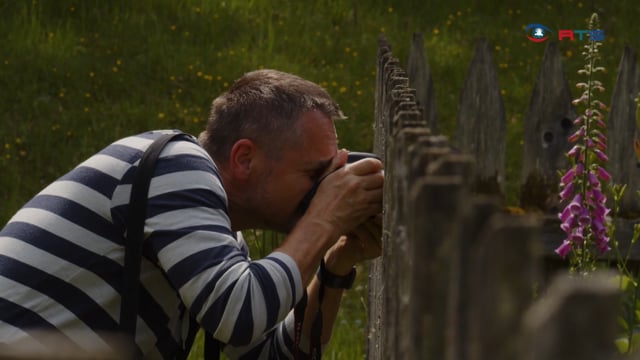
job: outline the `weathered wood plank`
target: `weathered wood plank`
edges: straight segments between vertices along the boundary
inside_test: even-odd
[[[618,69],[616,84],[612,96],[607,124],[608,150],[609,161],[607,165],[614,183],[626,184],[627,188],[620,203],[620,212],[626,216],[640,217],[640,200],[635,191],[640,189],[640,168],[633,149],[633,140],[637,130],[635,116],[636,104],[634,100],[640,90],[638,79],[639,72],[636,53],[629,48],[625,47]]]
[[[520,201],[522,208],[541,210],[545,212],[557,212],[559,208],[557,171],[561,169],[568,169],[569,163],[564,154],[571,148],[566,138],[576,130],[573,121],[578,117],[571,103],[572,99],[570,88],[563,71],[562,60],[555,42],[548,42],[524,119],[523,137],[522,176]]]
[[[468,360],[510,360],[518,357],[518,332],[514,330],[521,327],[521,316],[533,301],[535,291],[533,285],[538,283],[541,278],[540,260],[542,255],[538,222],[534,218],[527,216],[518,217],[504,214],[497,214],[489,219],[487,226],[480,234],[474,252],[470,257],[469,277],[471,287],[469,291],[470,300],[474,304],[469,312],[468,337],[470,350]]]
[[[398,259],[406,258],[406,238],[402,222],[407,216],[402,212],[406,191],[401,190],[407,187],[410,180],[419,177],[406,161],[413,156],[408,154],[410,145],[429,134],[422,115],[415,102],[415,90],[408,88],[408,80],[404,71],[399,67],[397,59],[392,57],[386,40],[382,37],[379,42],[377,77],[375,126],[376,132],[374,143],[375,150],[383,159],[386,177],[393,179],[398,178],[404,181],[385,181],[383,232],[382,240],[383,256],[372,263],[371,268],[369,296],[369,340],[367,349],[368,359],[385,359],[388,353],[395,353],[398,346],[398,334],[395,330],[397,326],[398,310],[402,305],[398,300],[399,295],[398,278]],[[398,177],[397,173],[404,173],[408,176]]]
[[[409,252],[406,232],[407,220],[410,216],[406,209],[408,190],[414,180],[420,177],[424,172],[424,170],[411,165],[411,160],[418,156],[417,151],[425,149],[412,147],[409,145],[421,141],[420,139],[428,136],[428,129],[423,128],[405,128],[400,130],[398,134],[389,140],[388,149],[388,155],[391,160],[385,167],[385,176],[396,180],[389,182],[385,182],[385,223],[389,227],[384,227],[383,242],[383,254],[384,270],[383,281],[385,285],[383,313],[381,318],[384,325],[383,334],[384,347],[388,353],[396,353],[400,335],[397,329],[399,325],[399,311],[407,305],[402,296],[406,292],[401,283],[403,264],[406,260]]]
[[[455,136],[455,143],[462,151],[472,155],[476,159],[475,178],[472,182],[472,189],[478,193],[491,194],[503,194],[504,189],[505,129],[505,113],[495,67],[489,46],[489,42],[485,39],[480,39],[477,43],[472,59],[468,68],[465,82],[459,100]]]
[[[463,209],[461,216],[459,238],[453,245],[457,247],[451,260],[450,286],[447,296],[450,304],[446,312],[447,320],[447,328],[445,334],[445,360],[468,360],[470,356],[470,337],[469,324],[475,302],[472,295],[472,277],[473,271],[472,260],[477,252],[479,238],[478,234],[482,233],[490,219],[499,211],[499,203],[492,197],[481,196],[470,199],[468,209]]]
[[[616,332],[616,318],[619,301],[619,292],[614,281],[609,277],[613,274],[595,274],[588,277],[571,277],[567,275],[557,277],[551,285],[543,298],[535,303],[525,314],[520,359],[527,360],[565,360],[569,359],[592,360],[606,360],[614,358],[613,340]]]
[[[384,98],[386,95],[384,84],[385,83],[383,69],[390,56],[390,46],[384,37],[382,35],[378,40],[378,48],[376,74],[376,80],[374,114],[374,150],[379,156],[383,156],[385,151],[386,135],[385,125],[383,120],[384,106]]]
[[[451,267],[450,259],[455,249],[455,239],[459,238],[455,233],[460,230],[457,221],[464,196],[463,179],[459,176],[427,176],[415,183],[410,192],[408,210],[413,214],[422,214],[407,219],[408,257],[404,263],[401,280],[408,291],[403,294],[408,305],[401,313],[399,325],[401,345],[398,354],[397,359],[443,359],[445,350],[445,337],[447,297]]]
[[[374,260],[370,263],[368,284],[369,288],[368,299],[367,335],[366,348],[366,354],[368,359],[383,359],[384,349],[382,340],[383,332],[383,326],[382,317],[384,313],[383,309],[385,305],[384,297],[385,291],[383,275],[385,272],[383,257]],[[388,163],[386,156],[387,142],[387,136],[384,115],[385,111],[384,106],[384,99],[386,96],[385,88],[384,67],[391,56],[390,51],[390,46],[383,35],[378,38],[378,47],[376,77],[374,121],[374,152],[380,156],[386,168]],[[388,205],[385,205],[383,223],[384,230],[391,228],[386,215],[389,209]],[[385,244],[388,240],[383,230],[382,243],[384,248]],[[385,198],[385,204],[389,201]]]
[[[435,93],[429,64],[426,59],[423,37],[421,33],[414,33],[413,35],[407,63],[407,71],[409,79],[409,86],[416,90],[416,98],[418,104],[423,110],[425,120],[432,133],[437,133],[437,115],[435,99]]]

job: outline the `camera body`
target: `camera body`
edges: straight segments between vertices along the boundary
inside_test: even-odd
[[[326,175],[316,181],[311,188],[305,195],[302,199],[298,206],[298,213],[303,214],[305,213],[312,199],[316,192],[318,187],[322,181],[326,176]],[[382,159],[377,155],[372,153],[362,152],[348,152],[347,161],[347,165],[363,159],[368,158],[374,158],[380,160]]]

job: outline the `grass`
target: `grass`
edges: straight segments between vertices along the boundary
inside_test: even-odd
[[[298,74],[324,86],[334,96],[350,119],[337,125],[342,146],[356,150],[369,150],[372,143],[376,41],[383,32],[404,64],[413,31],[424,33],[426,55],[432,71],[440,131],[449,136],[454,132],[458,98],[477,37],[490,39],[507,115],[507,203],[516,204],[519,185],[522,121],[545,46],[533,43],[524,37],[523,26],[536,22],[554,29],[584,29],[590,13],[599,11],[605,33],[603,64],[608,70],[603,80],[609,98],[615,81],[616,71],[624,44],[640,49],[639,3],[635,0],[595,1],[562,0],[551,3],[526,1],[464,1],[446,2],[359,0],[348,1],[320,0],[302,2],[255,0],[242,1],[166,0],[109,1],[89,0],[4,0],[0,2],[0,44],[0,122],[0,202],[0,223],[5,223],[14,212],[38,190],[102,147],[123,136],[155,128],[178,128],[196,135],[203,128],[210,102],[244,72],[258,68],[275,68]],[[329,359],[350,359],[362,357],[365,334],[366,275],[361,271],[357,290],[348,292],[331,347],[324,356]],[[579,77],[574,73],[582,64],[580,42],[561,41],[559,45],[568,79],[573,85]]]

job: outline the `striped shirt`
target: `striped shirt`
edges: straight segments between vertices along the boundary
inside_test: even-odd
[[[251,261],[242,236],[232,231],[227,209],[227,200],[217,168],[205,150],[191,137],[185,135],[183,139],[169,143],[161,153],[150,185],[141,276],[140,303],[137,324],[136,343],[146,358],[170,359],[189,351],[188,337],[200,326],[209,331],[224,344],[225,352],[232,358],[292,358],[293,328],[291,309],[302,296],[301,276],[295,262],[286,254],[275,252],[260,260]],[[163,130],[122,139],[108,146],[45,188],[19,210],[0,232],[0,344],[21,341],[34,347],[47,347],[37,334],[44,329],[78,349],[108,351],[114,344],[108,334],[118,330],[123,270],[125,230],[132,179],[142,153]]]

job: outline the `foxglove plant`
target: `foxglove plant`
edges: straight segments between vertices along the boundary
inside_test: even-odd
[[[604,71],[603,67],[595,65],[599,57],[598,49],[603,43],[591,36],[583,54],[587,64],[577,73],[587,77],[587,82],[579,82],[576,86],[583,91],[580,97],[572,102],[574,106],[584,106],[585,110],[574,122],[578,130],[567,139],[574,145],[566,154],[572,165],[560,179],[560,200],[568,204],[558,215],[566,238],[556,251],[563,258],[570,254],[571,268],[581,273],[589,272],[594,269],[596,258],[610,249],[607,233],[607,216],[610,210],[606,205],[606,197],[603,193],[603,185],[611,181],[611,177],[605,169],[605,165],[608,160],[606,153],[606,138],[603,132],[605,128],[603,112],[606,108],[605,104],[595,98],[594,93],[605,91],[602,83],[594,78],[597,72]],[[597,14],[593,14],[589,23],[589,30],[594,31],[599,27]]]

